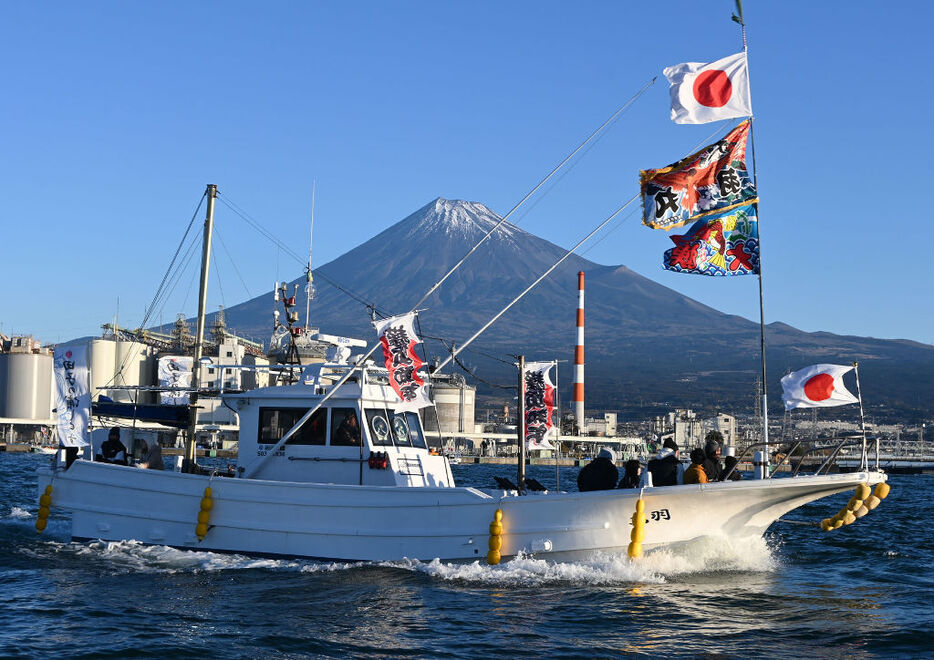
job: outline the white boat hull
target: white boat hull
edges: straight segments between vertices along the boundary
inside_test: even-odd
[[[497,509],[503,509],[503,557],[525,552],[564,558],[595,551],[626,552],[639,490],[626,490],[518,495],[513,492],[461,488],[425,488],[320,484],[209,477],[80,461],[67,470],[46,468],[39,471],[39,491],[52,484],[52,508],[71,511],[72,539],[135,540],[145,543],[212,551],[343,560],[395,560],[405,558],[455,560],[486,559],[490,524]],[[859,483],[875,484],[886,479],[882,472],[864,472],[644,489],[646,518],[644,549],[674,545],[705,536],[758,537],[780,516],[815,499],[852,489]],[[201,500],[206,485],[212,487],[213,501],[208,532],[202,541],[194,534]]]

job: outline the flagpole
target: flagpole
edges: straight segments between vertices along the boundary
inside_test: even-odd
[[[859,403],[861,431],[862,433],[862,449],[861,470],[868,470],[867,442],[863,403],[862,401],[858,367],[858,362],[853,362],[854,371],[856,376],[857,392]],[[876,443],[876,470],[879,466],[879,441],[877,434]]]
[[[761,218],[758,212],[759,201],[756,200],[759,242],[758,279],[760,318],[760,342],[762,385],[761,398],[762,420],[762,438],[766,460],[766,467],[768,471],[770,450],[768,432],[767,374],[766,358],[764,308],[764,296],[762,272],[763,268]],[[750,82],[746,31],[741,0],[736,0],[737,14],[732,15],[732,20],[741,26],[743,46],[743,51],[746,56],[747,78],[747,94],[751,104],[751,93],[749,89]],[[754,117],[750,114],[750,138],[752,147],[753,183],[758,192],[758,187],[755,151],[754,124]]]
[[[525,444],[526,440],[525,399],[525,358],[523,354],[518,357],[518,367],[519,373],[518,384],[517,429],[518,433],[517,472],[518,490],[519,494],[525,494],[525,463],[526,449]]]

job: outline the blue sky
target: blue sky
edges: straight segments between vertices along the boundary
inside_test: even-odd
[[[47,343],[97,333],[118,311],[121,325],[139,325],[207,182],[300,254],[306,253],[313,181],[317,181],[314,265],[322,265],[438,197],[478,201],[503,214],[586,136],[655,75],[658,80],[555,185],[515,217],[524,229],[567,248],[638,191],[638,170],[673,162],[733,125],[679,126],[668,120],[668,86],[660,70],[682,61],[712,61],[742,49],[739,27],[731,21],[732,1],[663,3],[568,2],[6,2],[0,8],[0,55],[3,59],[0,274],[0,332],[35,335]],[[934,297],[924,245],[930,213],[926,181],[932,149],[929,34],[934,12],[929,3],[758,2],[745,2],[756,138],[767,322],[783,321],[799,328],[934,343]],[[725,312],[759,319],[756,278],[721,280],[663,272],[660,257],[671,244],[664,232],[648,230],[634,214],[584,248],[584,256],[601,264],[620,264]],[[223,204],[217,204],[218,236],[209,306],[233,305],[302,273],[302,266],[261,237]],[[197,276],[193,265],[153,322],[195,313]]]

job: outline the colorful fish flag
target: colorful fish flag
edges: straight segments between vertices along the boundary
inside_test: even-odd
[[[396,406],[396,411],[417,410],[432,404],[427,392],[427,386],[417,371],[422,367],[423,362],[415,352],[415,345],[421,342],[414,329],[415,312],[374,322],[382,347],[390,384],[402,402]]]
[[[666,68],[663,72],[670,84],[671,104],[671,119],[678,124],[698,124],[752,115],[746,53],[741,52],[710,63],[687,62]]]
[[[783,398],[786,410],[798,408],[829,407],[856,403],[860,400],[850,393],[845,386],[841,377],[855,367],[830,364],[818,364],[786,375],[781,380],[783,391]]]
[[[550,371],[555,362],[530,362],[525,364],[525,370],[523,376],[525,387],[525,437],[528,449],[552,449],[553,447],[549,441],[556,431],[553,421],[553,415],[555,399],[555,388],[550,378]]]
[[[733,276],[759,273],[759,244],[756,205],[750,204],[705,217],[692,225],[686,234],[669,236],[676,246],[664,253],[663,267],[674,272],[715,276]]]
[[[643,210],[643,224],[653,228],[666,230],[684,225],[705,216],[757,201],[755,186],[747,170],[745,159],[746,146],[750,125],[748,120],[741,123],[722,139],[664,168],[643,170],[640,175]]]

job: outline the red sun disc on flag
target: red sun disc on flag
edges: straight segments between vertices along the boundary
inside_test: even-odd
[[[710,70],[703,72],[696,76],[693,85],[693,93],[697,102],[704,106],[716,108],[722,107],[728,103],[732,95],[732,85],[728,75],[722,70]]]
[[[66,352],[65,355],[66,358],[70,358],[72,357],[72,353],[70,350]]]
[[[829,399],[833,393],[834,389],[834,378],[829,374],[825,373],[821,373],[807,380],[804,385],[804,392],[807,398],[813,401],[823,401]]]

